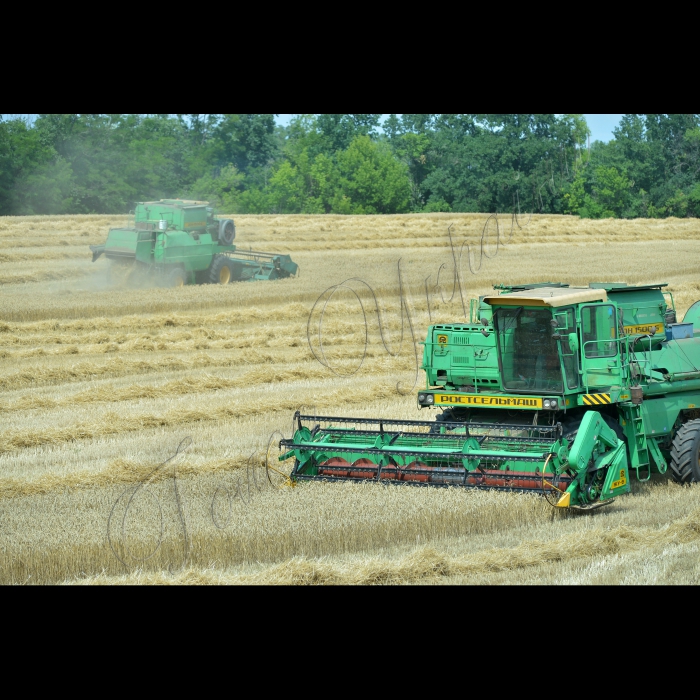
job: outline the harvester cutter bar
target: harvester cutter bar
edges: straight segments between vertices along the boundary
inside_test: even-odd
[[[551,489],[511,486],[499,486],[489,485],[485,487],[475,484],[451,482],[447,483],[434,482],[404,481],[383,478],[379,481],[373,478],[372,482],[384,485],[436,488],[448,488],[452,487],[465,488],[484,489],[508,492],[543,494],[551,494]],[[318,481],[344,483],[349,482],[356,483],[368,483],[368,479],[362,478],[315,476],[300,474],[293,474],[293,479],[297,481]],[[470,477],[479,477],[478,473],[465,472],[464,482]],[[521,480],[531,480],[532,477],[522,476]],[[517,475],[512,480],[517,482]]]

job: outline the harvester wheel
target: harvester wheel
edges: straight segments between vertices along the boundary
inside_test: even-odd
[[[700,466],[699,462],[700,442],[700,420],[692,420],[681,426],[674,437],[671,452],[670,470],[673,480],[679,483],[688,484],[700,481]]]
[[[216,255],[210,268],[209,281],[213,284],[219,284],[226,285],[231,281],[232,275],[231,263],[227,257],[223,255]]]
[[[176,268],[171,270],[167,277],[168,287],[180,287],[186,285],[186,278],[185,271],[180,268]]]

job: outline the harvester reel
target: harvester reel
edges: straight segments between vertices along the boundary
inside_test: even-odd
[[[222,245],[231,245],[235,239],[235,225],[232,219],[220,220],[218,237],[219,241]]]

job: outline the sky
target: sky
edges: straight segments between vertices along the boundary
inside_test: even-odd
[[[613,138],[613,129],[618,126],[623,114],[584,114],[591,132],[591,142],[598,140],[606,142]]]
[[[598,140],[607,142],[613,138],[613,130],[618,124],[623,114],[585,114],[588,125],[591,130],[591,142]],[[285,125],[289,123],[294,114],[278,114],[278,123]]]
[[[588,125],[591,130],[591,142],[598,140],[606,142],[613,138],[612,130],[619,124],[622,114],[585,114]],[[279,114],[277,120],[279,124],[286,125],[296,115],[292,114]],[[17,116],[33,118],[36,115],[3,115],[7,117],[12,116]],[[389,116],[386,113],[384,117]]]

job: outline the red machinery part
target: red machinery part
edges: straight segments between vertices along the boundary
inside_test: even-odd
[[[380,479],[397,481],[448,484],[487,488],[514,488],[526,490],[541,490],[543,486],[543,478],[541,472],[518,472],[503,470],[486,470],[470,473],[465,480],[464,468],[454,467],[430,466],[422,462],[415,461],[401,468],[394,463],[382,467]],[[377,479],[378,464],[364,458],[351,463],[341,458],[332,458],[318,466],[318,475],[337,478],[366,479]],[[546,482],[563,491],[567,488],[571,481],[568,476],[561,476],[555,479],[554,475],[546,474],[544,478]],[[429,473],[415,473],[419,471]]]

